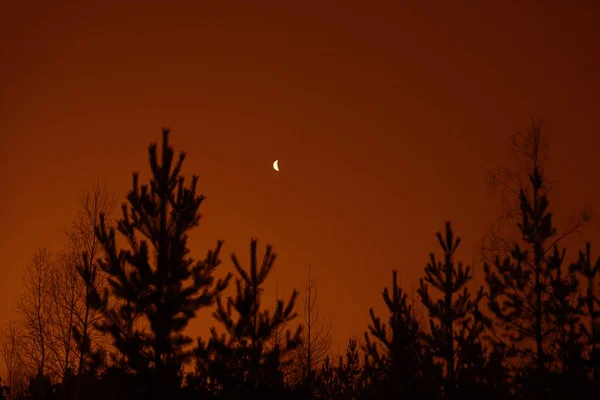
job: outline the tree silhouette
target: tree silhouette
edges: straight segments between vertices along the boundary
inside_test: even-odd
[[[600,372],[600,357],[598,345],[600,341],[600,309],[596,306],[600,305],[600,301],[595,293],[596,287],[596,283],[595,279],[600,269],[600,257],[593,263],[591,256],[591,243],[587,241],[585,252],[580,251],[578,261],[570,266],[570,270],[582,275],[585,280],[586,289],[585,294],[579,296],[579,306],[585,314],[588,319],[588,325],[582,322],[579,327],[582,335],[588,347],[591,373],[591,376],[598,380]]]
[[[24,280],[25,292],[19,300],[18,309],[23,319],[23,336],[26,343],[22,348],[24,352],[23,362],[36,375],[45,375],[48,371],[48,362],[52,340],[50,333],[51,329],[51,318],[49,297],[50,293],[49,288],[51,283],[52,259],[50,251],[45,248],[41,248],[35,252],[31,260],[27,265],[24,272]]]
[[[549,210],[549,204],[543,171],[542,149],[543,139],[540,123],[533,123],[521,147],[528,160],[528,172],[529,185],[521,185],[518,192],[519,204],[519,219],[517,223],[522,239],[513,244],[509,254],[503,258],[497,255],[493,263],[484,265],[486,279],[490,292],[488,306],[504,330],[505,335],[512,343],[520,345],[517,348],[525,358],[531,360],[535,368],[532,377],[538,381],[533,385],[537,388],[536,396],[543,396],[544,388],[547,384],[543,381],[550,359],[550,351],[548,341],[554,330],[550,314],[553,303],[551,282],[552,278],[551,269],[547,262],[547,254],[563,236],[558,237],[552,223],[552,214]],[[533,341],[533,348],[528,344]]]
[[[105,181],[102,185],[97,179],[91,189],[87,190],[81,198],[77,216],[73,222],[71,230],[67,232],[69,240],[70,252],[76,255],[78,261],[76,265],[82,286],[82,304],[80,312],[76,313],[77,323],[74,327],[73,335],[78,347],[77,373],[81,374],[90,369],[96,370],[102,360],[103,350],[99,343],[101,339],[94,328],[101,316],[97,310],[101,305],[98,297],[94,296],[104,283],[102,272],[98,270],[98,262],[101,256],[101,245],[95,232],[100,222],[100,216],[104,215],[105,225],[108,222],[116,201],[114,196],[109,192]]]
[[[82,291],[83,287],[76,270],[77,254],[65,252],[58,255],[52,266],[50,273],[49,293],[48,300],[50,324],[49,334],[53,345],[49,347],[49,367],[57,378],[62,381],[76,370],[77,360],[77,346],[74,336],[74,328],[77,324],[77,316],[81,313],[83,304]]]
[[[8,387],[2,384],[2,380],[0,377],[0,400],[9,400],[10,391],[10,387]]]
[[[445,232],[436,234],[439,243],[444,252],[444,262],[438,261],[433,253],[430,254],[430,260],[425,269],[425,278],[420,279],[420,285],[418,293],[430,316],[430,333],[425,336],[428,344],[436,356],[444,361],[446,375],[444,381],[444,393],[447,398],[455,398],[457,376],[465,363],[457,362],[457,356],[466,352],[468,346],[476,345],[484,326],[478,315],[478,305],[483,296],[483,287],[479,290],[473,299],[466,286],[468,282],[472,280],[472,270],[470,266],[464,266],[461,262],[455,264],[454,257],[461,240],[454,235],[450,222],[446,222]],[[428,282],[441,293],[442,298],[436,301],[430,296]]]
[[[356,338],[350,338],[345,355],[339,357],[338,365],[336,369],[337,387],[339,391],[335,398],[353,400],[361,397],[363,389],[363,383],[362,379],[363,373],[363,369],[360,363],[360,358],[359,349]]]
[[[300,363],[303,380],[307,387],[310,395],[312,392],[312,388],[315,377],[315,371],[322,363],[329,350],[331,343],[331,336],[330,334],[331,326],[330,322],[324,320],[319,313],[318,306],[318,289],[315,278],[311,276],[311,267],[309,263],[308,276],[304,283],[304,294],[303,311],[302,315],[304,324],[302,342],[297,351],[297,362]]]
[[[422,398],[427,386],[433,382],[425,381],[431,377],[433,364],[426,368],[426,358],[421,328],[417,320],[412,305],[408,303],[407,295],[397,283],[397,270],[392,272],[392,289],[384,288],[382,296],[390,314],[387,324],[382,323],[380,318],[375,316],[373,307],[369,310],[372,323],[368,326],[369,332],[365,332],[365,344],[364,349],[367,355],[365,369],[370,376],[373,393],[368,397],[387,398],[417,395]]]
[[[13,321],[9,321],[7,325],[2,332],[0,352],[2,353],[6,376],[7,391],[6,395],[9,400],[15,399],[18,395],[22,395],[25,390],[25,371],[23,367],[23,340],[22,336],[23,332],[23,328],[20,323]]]
[[[548,268],[551,272],[551,278],[550,283],[552,290],[553,301],[550,308],[550,313],[553,320],[555,329],[552,334],[554,363],[552,367],[555,377],[552,381],[552,389],[555,397],[563,398],[568,395],[569,388],[576,384],[581,387],[585,386],[587,382],[587,374],[584,356],[585,345],[581,339],[581,333],[578,328],[581,314],[577,302],[577,294],[579,283],[573,270],[564,272],[564,261],[566,250],[560,251],[555,245],[553,253],[547,259]]]
[[[546,377],[549,370],[556,367],[557,348],[563,346],[555,342],[566,325],[561,322],[573,299],[571,283],[571,277],[561,273],[560,283],[557,279],[556,267],[550,264],[551,253],[562,240],[576,231],[591,218],[585,209],[580,215],[572,215],[565,230],[560,233],[554,228],[552,215],[549,211],[548,195],[550,188],[544,170],[548,158],[546,152],[546,138],[541,121],[533,121],[526,134],[517,133],[513,139],[513,147],[525,160],[519,173],[502,167],[494,176],[494,185],[502,188],[504,204],[510,206],[506,219],[516,230],[516,236],[500,234],[495,230],[484,239],[484,247],[486,278],[491,293],[489,305],[497,320],[496,325],[501,328],[501,333],[521,356],[519,362],[526,364],[526,368],[515,371],[518,378],[528,380],[521,385],[523,390],[535,389],[531,396],[544,397],[553,379]]]
[[[278,328],[294,319],[298,315],[293,311],[298,292],[294,290],[286,305],[283,300],[278,300],[272,314],[267,310],[261,310],[261,296],[264,290],[262,286],[274,265],[276,255],[268,244],[260,267],[257,255],[257,240],[252,238],[250,245],[250,266],[248,272],[242,267],[236,255],[232,254],[231,258],[238,277],[236,281],[236,297],[228,297],[224,305],[221,296],[217,297],[214,316],[222,325],[226,333],[219,335],[215,327],[211,329],[212,336],[206,344],[199,338],[196,351],[198,376],[206,375],[211,388],[222,396],[249,396],[253,398],[281,395],[283,388],[283,380],[281,360],[283,355],[296,349],[301,343],[301,326],[292,334],[288,329],[284,343],[274,346],[267,346]]]
[[[317,374],[313,387],[313,398],[320,400],[328,400],[336,398],[339,392],[339,386],[337,381],[337,377],[335,373],[335,368],[330,359],[329,356],[326,356]]]
[[[199,309],[211,305],[216,295],[226,288],[229,278],[215,282],[213,274],[220,262],[218,257],[222,242],[218,242],[215,250],[210,250],[203,261],[194,261],[189,255],[187,244],[188,232],[199,224],[200,217],[198,210],[205,197],[196,193],[198,177],[194,176],[190,185],[186,187],[180,172],[186,153],[180,153],[178,160],[174,161],[174,151],[169,142],[169,130],[164,128],[161,158],[159,163],[156,142],[149,145],[149,156],[152,175],[149,185],[140,186],[138,173],[133,173],[133,188],[127,196],[128,204],[122,206],[123,215],[117,222],[117,229],[127,241],[129,248],[117,250],[116,228],[107,228],[105,213],[100,213],[100,227],[95,231],[106,254],[99,262],[99,266],[107,274],[113,297],[122,301],[117,305],[108,305],[106,291],[101,306],[104,320],[99,329],[110,334],[116,347],[123,355],[127,367],[146,380],[151,389],[146,396],[162,398],[176,393],[181,383],[180,367],[189,359],[191,353],[185,347],[193,341],[182,332]],[[131,328],[131,323],[137,316],[146,326]]]
[[[133,176],[133,189],[128,193],[121,218],[115,223],[108,218],[113,198],[98,182],[83,196],[80,211],[69,232],[66,250],[52,254],[45,247],[36,251],[24,271],[24,292],[17,304],[20,320],[10,322],[1,330],[0,345],[4,366],[0,389],[0,400],[203,399],[383,399],[565,399],[575,393],[596,396],[600,387],[600,300],[597,294],[600,258],[593,260],[589,241],[574,263],[569,263],[561,241],[589,219],[588,213],[574,219],[563,233],[557,233],[550,210],[541,124],[534,121],[527,135],[517,135],[516,147],[526,158],[526,182],[506,171],[497,176],[518,207],[506,214],[518,236],[502,235],[495,231],[486,240],[485,278],[489,293],[467,289],[473,280],[473,269],[455,260],[460,241],[447,221],[444,230],[435,235],[444,253],[442,260],[432,253],[416,295],[414,286],[410,294],[400,286],[398,272],[392,271],[392,285],[383,288],[382,296],[387,309],[383,319],[369,309],[371,319],[362,348],[356,338],[350,339],[344,355],[332,361],[326,354],[330,344],[329,326],[318,315],[316,283],[310,269],[305,283],[304,324],[290,330],[298,293],[294,290],[288,299],[277,291],[274,309],[264,309],[264,286],[277,258],[269,244],[260,260],[256,239],[250,241],[249,265],[244,267],[235,254],[230,255],[236,275],[235,293],[225,298],[224,292],[233,274],[219,280],[215,277],[222,241],[199,262],[191,259],[187,245],[188,232],[199,224],[199,208],[205,197],[196,194],[197,176],[186,186],[180,172],[185,155],[177,157],[169,143],[169,130],[163,130],[161,154],[156,143],[149,146],[151,177],[148,185],[139,185],[137,172]],[[198,337],[196,348],[190,349],[191,340],[183,331],[199,309],[215,304],[213,316],[219,323],[206,342]],[[184,375],[192,355],[196,372]],[[480,310],[482,299],[487,296],[487,310]]]

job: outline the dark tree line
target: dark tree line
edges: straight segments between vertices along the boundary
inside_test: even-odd
[[[600,258],[593,258],[590,243],[570,261],[561,240],[590,219],[585,213],[560,233],[553,219],[544,167],[542,126],[536,121],[516,144],[525,157],[524,179],[504,171],[498,175],[517,206],[507,216],[513,231],[494,231],[486,239],[485,286],[473,289],[473,267],[456,259],[461,240],[449,221],[436,236],[440,252],[431,252],[414,301],[399,284],[396,270],[381,296],[388,310],[383,317],[370,310],[371,321],[363,338],[350,338],[345,354],[334,360],[329,353],[329,325],[318,316],[315,279],[309,274],[305,287],[303,321],[296,316],[298,291],[270,306],[263,302],[264,285],[278,258],[270,244],[262,251],[256,239],[251,239],[247,264],[235,254],[229,255],[235,274],[220,274],[222,240],[199,259],[193,258],[187,244],[188,234],[202,221],[199,211],[205,197],[197,193],[198,176],[186,182],[181,172],[186,153],[176,154],[169,142],[169,131],[164,129],[161,150],[155,142],[149,146],[150,182],[142,185],[136,172],[119,218],[111,218],[113,199],[98,183],[83,197],[81,211],[68,235],[70,245],[59,256],[41,248],[25,269],[25,293],[17,304],[23,318],[3,328],[1,349],[5,372],[0,383],[0,399],[401,399],[564,399],[573,391],[591,394],[600,390],[600,304],[597,295]],[[209,337],[192,339],[183,331],[202,308],[212,308],[215,325]],[[235,284],[235,294],[224,298],[224,290]],[[416,300],[428,313],[416,315]]]

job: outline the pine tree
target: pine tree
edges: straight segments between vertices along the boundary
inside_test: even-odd
[[[180,385],[180,368],[189,359],[190,351],[185,347],[193,341],[182,332],[199,309],[211,305],[216,295],[226,288],[230,276],[215,283],[213,274],[220,263],[218,257],[222,242],[218,242],[215,250],[210,250],[203,261],[195,261],[190,257],[187,242],[189,231],[198,225],[200,218],[198,210],[205,197],[196,193],[198,177],[194,175],[190,185],[186,187],[180,172],[186,153],[180,153],[179,158],[174,160],[175,153],[169,142],[169,130],[164,128],[160,163],[156,142],[149,145],[149,158],[152,175],[149,185],[139,185],[139,174],[133,173],[133,188],[127,196],[128,204],[122,205],[123,217],[117,221],[117,228],[107,229],[104,213],[100,217],[100,227],[95,231],[106,255],[99,263],[100,268],[107,274],[113,297],[118,300],[118,305],[109,305],[105,294],[101,305],[104,321],[99,327],[102,331],[110,334],[116,347],[123,356],[123,361],[128,368],[146,381],[150,388],[147,397],[166,398],[176,392]],[[117,250],[116,229],[126,240],[129,248]],[[132,326],[136,318],[145,326]]]
[[[465,363],[457,363],[457,356],[463,352],[468,351],[467,346],[475,346],[483,330],[483,325],[478,315],[477,305],[484,296],[482,288],[472,297],[466,286],[472,279],[472,270],[470,266],[465,266],[460,262],[456,265],[454,259],[455,253],[460,243],[460,237],[455,237],[450,222],[446,222],[445,234],[438,232],[436,235],[440,245],[444,252],[444,262],[438,261],[433,253],[430,254],[430,260],[425,269],[426,277],[421,279],[418,293],[430,316],[430,333],[426,335],[427,342],[436,357],[444,361],[445,368],[444,391],[446,398],[454,398],[456,389],[457,376],[461,373],[461,368]],[[436,301],[430,296],[428,282],[441,293],[442,298]]]
[[[581,387],[587,383],[586,371],[584,359],[584,348],[578,328],[581,313],[577,306],[577,295],[579,283],[573,271],[563,271],[564,261],[566,250],[560,251],[555,245],[553,253],[547,258],[548,267],[551,272],[552,302],[550,309],[550,313],[554,321],[555,330],[552,334],[554,345],[555,362],[553,366],[554,378],[551,385],[554,398],[564,398],[568,393],[571,387],[576,384]]]
[[[572,320],[573,323],[579,322],[577,329],[570,324],[568,332],[574,332],[567,336],[570,340],[565,341],[568,346],[561,353],[564,371],[556,381],[561,384],[558,394],[568,393],[570,387],[574,384],[578,384],[578,391],[585,395],[595,395],[600,388],[600,361],[598,343],[600,339],[600,312],[598,308],[599,300],[595,293],[596,287],[595,277],[600,269],[600,258],[594,263],[591,257],[591,245],[588,241],[585,252],[580,251],[578,260],[570,266],[569,270],[582,276],[585,292],[579,294],[577,307],[579,312],[577,313],[578,321]]]
[[[261,296],[264,290],[262,287],[276,260],[276,255],[268,244],[260,267],[257,255],[257,241],[252,238],[250,246],[250,267],[248,272],[241,265],[236,255],[232,254],[231,258],[238,277],[236,281],[236,297],[228,297],[226,303],[218,296],[214,316],[222,325],[226,333],[219,335],[215,327],[211,329],[212,336],[207,344],[199,339],[196,351],[198,375],[206,375],[213,391],[219,392],[223,396],[238,396],[242,394],[253,398],[268,396],[282,395],[284,388],[282,369],[283,356],[296,349],[301,343],[301,326],[293,333],[288,330],[284,341],[277,346],[273,346],[273,337],[277,332],[277,328],[291,321],[298,315],[293,311],[298,292],[294,290],[286,305],[283,300],[278,300],[275,308],[272,313],[267,310],[261,310]]]
[[[492,265],[485,264],[486,281],[490,289],[489,307],[493,314],[498,318],[511,342],[522,345],[520,349],[522,355],[532,360],[535,367],[534,373],[537,380],[538,396],[542,395],[542,377],[547,370],[549,359],[548,338],[552,331],[552,324],[548,322],[552,305],[551,280],[551,273],[546,261],[546,255],[550,248],[549,244],[555,236],[556,231],[552,224],[552,213],[548,211],[549,203],[539,160],[541,134],[539,126],[534,126],[530,132],[532,147],[530,159],[532,163],[529,173],[530,192],[524,187],[520,187],[520,220],[517,225],[523,239],[524,249],[518,244],[514,244],[510,255],[502,259],[498,255]],[[528,344],[528,340],[532,340],[534,344],[533,350]]]
[[[346,400],[355,400],[361,398],[363,386],[362,384],[363,370],[362,366],[360,364],[360,357],[358,343],[355,338],[350,338],[345,355],[339,357],[338,364],[336,370],[336,377],[339,394],[335,398]]]
[[[600,337],[600,299],[595,295],[596,285],[596,277],[600,269],[600,257],[593,263],[591,256],[591,243],[587,241],[585,252],[580,251],[578,261],[570,266],[570,270],[580,274],[585,280],[585,294],[579,296],[579,307],[588,321],[587,323],[580,323],[579,328],[587,346],[591,376],[596,379],[600,379],[600,347],[599,349]]]
[[[541,123],[534,121],[526,135],[517,134],[513,145],[526,158],[525,174],[528,181],[522,182],[519,174],[502,171],[504,189],[513,195],[518,202],[518,208],[510,215],[517,229],[520,240],[494,238],[493,260],[485,263],[485,277],[489,290],[488,307],[497,319],[497,324],[502,330],[503,340],[509,343],[522,357],[527,366],[517,374],[517,378],[526,380],[518,391],[535,390],[528,396],[540,398],[546,396],[550,380],[548,374],[553,360],[552,345],[556,331],[556,320],[553,311],[556,307],[556,303],[554,289],[558,289],[552,266],[549,262],[549,254],[560,241],[590,219],[585,211],[580,218],[573,218],[571,225],[559,236],[553,224],[553,215],[549,210],[548,187],[544,171],[544,137]]]
[[[392,285],[391,294],[387,287],[382,291],[382,296],[390,314],[387,324],[382,323],[380,318],[375,316],[373,307],[369,310],[372,323],[368,326],[369,332],[365,332],[365,343],[364,350],[367,354],[365,369],[371,374],[372,385],[375,392],[370,397],[386,397],[418,395],[422,397],[421,393],[424,385],[424,368],[425,359],[421,328],[415,317],[413,307],[407,303],[407,295],[397,283],[397,273],[394,269],[392,276]]]
[[[313,388],[313,393],[314,399],[321,400],[329,400],[337,398],[339,391],[339,385],[338,385],[335,373],[335,367],[332,363],[330,357],[326,356],[317,374]]]

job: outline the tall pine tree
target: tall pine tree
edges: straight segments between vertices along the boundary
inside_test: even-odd
[[[396,396],[430,398],[426,394],[426,389],[431,389],[431,379],[434,374],[433,365],[427,363],[421,328],[415,317],[414,309],[408,302],[407,295],[397,283],[397,271],[393,270],[391,292],[387,287],[382,291],[382,296],[389,311],[389,318],[387,324],[382,322],[380,318],[376,316],[373,309],[369,310],[372,323],[368,326],[369,332],[365,332],[365,344],[364,348],[366,355],[365,371],[370,375],[371,383],[369,388],[371,392],[370,398],[392,398]]]
[[[197,361],[197,378],[206,379],[212,390],[227,398],[242,396],[246,398],[278,398],[283,395],[285,388],[282,370],[283,356],[296,349],[301,343],[301,326],[293,333],[287,329],[285,340],[275,344],[272,340],[278,329],[293,320],[298,315],[293,311],[298,292],[294,290],[286,305],[283,300],[278,300],[273,312],[261,309],[261,298],[264,290],[263,285],[274,265],[276,258],[271,246],[267,246],[262,262],[259,263],[257,252],[257,241],[252,238],[250,246],[250,265],[249,270],[244,269],[235,254],[231,256],[233,264],[238,275],[236,282],[236,296],[228,297],[225,304],[218,295],[214,315],[227,333],[218,334],[216,328],[211,329],[212,336],[206,344],[199,339],[196,351]]]
[[[502,245],[492,249],[495,254],[494,261],[485,265],[485,275],[490,293],[488,306],[496,317],[504,337],[520,354],[526,362],[525,376],[528,380],[522,389],[535,388],[531,396],[542,399],[549,388],[548,373],[554,358],[553,350],[557,329],[557,309],[561,313],[567,309],[558,305],[556,295],[565,295],[572,290],[566,282],[560,283],[562,277],[556,278],[561,270],[556,268],[563,263],[558,253],[552,260],[550,253],[561,240],[588,220],[588,215],[584,212],[579,219],[573,219],[573,224],[559,236],[553,224],[553,216],[549,209],[547,182],[544,173],[544,155],[543,151],[544,137],[541,123],[534,121],[526,135],[517,135],[514,145],[526,159],[525,172],[528,181],[521,182],[518,174],[504,172],[504,176],[516,185],[502,184],[518,199],[518,209],[512,215],[520,238],[516,240],[503,240]]]
[[[483,289],[478,290],[474,299],[466,286],[473,278],[471,267],[455,262],[455,253],[460,243],[460,238],[455,236],[450,223],[447,221],[444,234],[439,231],[436,235],[444,254],[443,261],[438,261],[433,253],[430,254],[430,260],[425,269],[425,279],[421,278],[418,293],[430,316],[430,333],[425,336],[430,347],[436,356],[443,361],[445,367],[444,390],[445,398],[454,398],[456,391],[457,376],[461,374],[461,369],[466,363],[457,363],[458,355],[468,353],[467,346],[476,346],[483,329],[483,323],[478,314],[478,305],[483,296]],[[429,292],[428,282],[441,294],[441,298],[435,301]]]
[[[213,275],[220,262],[218,257],[222,242],[218,242],[215,250],[210,250],[204,260],[195,261],[190,257],[187,242],[189,231],[198,225],[200,219],[199,208],[205,197],[196,193],[198,177],[194,175],[190,184],[186,186],[180,172],[185,156],[183,152],[175,160],[175,153],[169,142],[169,130],[164,128],[160,161],[156,142],[149,146],[151,177],[149,185],[139,185],[139,174],[133,173],[133,187],[127,197],[128,204],[122,204],[123,215],[117,222],[117,228],[107,229],[104,214],[100,218],[100,225],[95,231],[107,255],[99,261],[100,268],[107,274],[112,296],[117,300],[117,305],[107,301],[108,293],[104,294],[101,306],[104,321],[99,328],[110,334],[115,346],[122,355],[125,365],[149,385],[149,392],[143,397],[166,398],[176,393],[180,385],[180,370],[190,357],[190,351],[185,348],[193,341],[182,332],[199,309],[211,305],[216,295],[226,288],[230,276],[215,282]],[[116,231],[123,236],[129,247],[118,249]],[[132,327],[131,322],[137,319],[140,325]]]

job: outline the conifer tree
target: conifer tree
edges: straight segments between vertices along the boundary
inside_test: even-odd
[[[338,391],[336,398],[347,400],[354,400],[362,397],[363,391],[363,369],[360,363],[360,358],[358,342],[356,338],[350,338],[345,355],[339,357],[338,365],[335,371]]]
[[[445,368],[444,393],[446,398],[454,398],[456,389],[457,377],[465,363],[457,363],[457,356],[467,351],[467,346],[475,346],[483,330],[483,323],[479,315],[477,305],[483,297],[483,287],[479,290],[473,299],[466,286],[472,279],[472,270],[470,266],[464,266],[460,261],[456,265],[454,259],[455,253],[460,243],[460,237],[455,237],[450,222],[446,222],[445,233],[438,232],[436,235],[440,245],[444,252],[443,262],[437,260],[434,254],[430,253],[430,260],[425,269],[425,279],[421,278],[418,293],[430,316],[430,332],[425,336],[428,344],[436,357],[443,360]],[[436,301],[429,293],[429,287],[427,283],[439,291],[442,297]]]
[[[336,398],[339,391],[339,389],[335,373],[335,367],[332,363],[330,357],[326,356],[317,374],[313,387],[313,398],[320,400],[328,400]]]
[[[370,397],[395,396],[407,396],[411,394],[416,394],[422,391],[425,381],[424,371],[425,359],[421,328],[415,317],[413,307],[407,303],[407,295],[397,283],[397,273],[394,269],[392,276],[392,289],[384,288],[382,296],[390,314],[387,324],[382,323],[380,318],[375,316],[373,307],[369,310],[372,323],[368,326],[369,332],[365,332],[365,343],[364,350],[367,355],[365,369],[371,376],[371,387],[377,394],[373,393]]]
[[[548,360],[546,341],[552,329],[546,322],[551,304],[550,272],[545,261],[545,251],[544,244],[555,235],[555,230],[552,226],[551,215],[547,210],[548,202],[545,195],[540,196],[539,191],[542,187],[542,177],[535,171],[531,181],[534,188],[533,205],[524,191],[521,196],[521,207],[523,214],[523,222],[519,224],[524,238],[531,249],[532,253],[516,245],[510,256],[502,260],[498,257],[492,266],[485,265],[486,280],[490,290],[489,307],[510,333],[514,342],[521,342],[527,338],[533,339],[535,344],[534,349],[525,348],[524,354],[534,359],[537,371],[541,373],[546,367]]]
[[[528,379],[519,390],[536,389],[530,396],[540,398],[546,396],[550,380],[547,375],[554,361],[554,342],[557,332],[557,310],[564,312],[566,308],[559,308],[555,295],[563,296],[563,303],[571,297],[563,295],[568,286],[566,281],[559,284],[549,254],[561,241],[589,220],[589,215],[584,211],[579,218],[573,217],[564,232],[559,235],[553,224],[553,215],[549,210],[548,185],[544,170],[547,159],[544,152],[545,138],[540,121],[533,121],[526,134],[516,134],[512,145],[525,159],[523,171],[500,170],[495,180],[510,196],[505,204],[515,203],[516,207],[509,212],[508,219],[517,230],[516,236],[492,234],[489,238],[486,253],[491,255],[484,266],[486,282],[490,292],[488,306],[495,317],[504,343],[511,346],[524,359],[526,368],[517,373],[517,377]]]
[[[182,332],[200,308],[211,305],[216,295],[226,288],[230,276],[215,282],[213,275],[220,262],[218,257],[222,242],[218,242],[215,250],[210,250],[204,260],[195,261],[190,257],[187,242],[189,231],[198,225],[200,218],[198,210],[205,197],[196,193],[198,177],[194,176],[189,186],[184,185],[184,178],[179,174],[186,154],[182,152],[177,160],[169,141],[169,130],[164,128],[160,161],[156,142],[149,146],[151,177],[149,185],[139,185],[139,173],[133,173],[133,187],[127,197],[128,204],[122,204],[123,215],[117,222],[117,228],[107,228],[105,215],[101,214],[99,228],[95,231],[106,254],[99,262],[99,266],[107,275],[112,294],[119,302],[115,305],[109,305],[105,294],[101,305],[104,321],[99,327],[102,331],[110,334],[115,346],[122,354],[125,365],[145,381],[150,387],[146,397],[166,398],[176,393],[180,385],[180,368],[189,358],[191,352],[185,348],[192,340]],[[129,248],[118,249],[116,235],[117,231],[125,238]],[[132,321],[140,320],[144,326],[132,327]]]
[[[236,281],[236,295],[223,302],[221,296],[217,297],[214,316],[222,325],[226,333],[219,335],[215,327],[211,329],[212,336],[206,344],[199,338],[196,352],[199,375],[206,375],[212,389],[223,396],[238,396],[242,394],[253,398],[267,396],[281,395],[284,388],[282,371],[284,355],[296,349],[301,343],[301,325],[297,328],[294,334],[287,329],[285,340],[274,346],[272,339],[277,332],[277,328],[293,320],[298,315],[293,311],[298,292],[294,290],[286,305],[283,300],[278,300],[273,312],[261,309],[261,297],[264,290],[263,285],[277,258],[271,246],[267,245],[263,260],[259,263],[257,255],[257,239],[252,239],[250,245],[250,266],[248,271],[242,267],[236,255],[232,254],[231,258],[238,277]]]
[[[548,263],[549,253],[560,240],[576,229],[589,218],[586,213],[570,228],[559,237],[553,225],[553,217],[549,209],[546,181],[543,168],[543,137],[540,123],[534,122],[526,135],[522,136],[518,148],[527,159],[526,171],[528,183],[521,183],[512,191],[518,196],[519,208],[514,216],[521,240],[506,241],[503,249],[504,257],[497,253],[493,262],[484,264],[485,274],[490,293],[488,304],[489,308],[495,316],[504,336],[527,361],[530,368],[522,373],[535,380],[525,384],[524,389],[535,388],[531,396],[543,397],[549,388],[547,376],[552,358],[551,342],[556,331],[555,321],[552,312],[556,304],[552,284],[553,279],[552,266]]]
[[[551,385],[554,397],[563,398],[567,395],[571,387],[576,384],[581,387],[587,383],[586,371],[584,359],[584,347],[578,327],[581,313],[577,306],[577,294],[579,283],[573,271],[563,271],[564,261],[566,250],[560,251],[555,245],[553,253],[547,258],[548,267],[551,272],[552,302],[550,309],[550,314],[553,319],[555,328],[551,338],[554,344],[553,354],[555,359],[553,367],[554,378]]]
[[[593,263],[591,253],[591,243],[587,241],[585,252],[580,251],[578,261],[570,266],[570,270],[582,275],[584,279],[585,293],[579,296],[579,306],[584,315],[587,319],[587,323],[581,322],[579,328],[587,348],[590,372],[593,378],[598,379],[600,374],[600,350],[599,346],[600,340],[600,301],[595,293],[597,284],[596,277],[600,269],[600,257]]]
[[[358,341],[355,337],[348,339],[348,345],[346,348],[346,353],[338,358],[338,364],[335,370],[335,385],[336,393],[333,398],[337,399],[352,400],[363,398],[366,393],[365,389],[366,379],[365,371],[360,361],[360,357]]]
[[[297,361],[297,354],[301,346],[298,346],[295,351],[280,353],[280,367],[283,378],[286,385],[295,386],[300,382],[296,367]],[[277,326],[273,331],[273,334],[267,342],[265,349],[269,351],[282,348],[286,342],[286,333],[288,329],[288,323],[286,322]],[[279,293],[278,287],[276,284],[275,295],[275,309],[280,299],[285,297]]]

